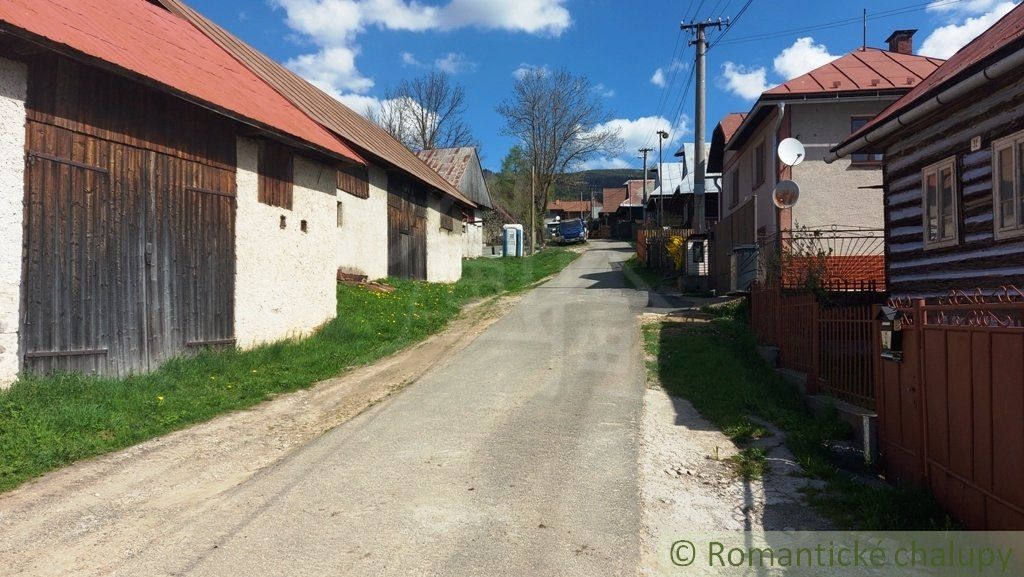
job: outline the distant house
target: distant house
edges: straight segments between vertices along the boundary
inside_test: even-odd
[[[391,273],[451,281],[461,274],[461,235],[437,230],[441,212],[476,206],[409,152],[410,161],[390,137],[364,129],[359,138],[376,143],[365,147],[325,126],[220,43],[238,42],[191,11],[188,18],[145,0],[9,0],[0,4],[0,120],[5,128],[0,155],[0,381],[9,382],[20,372],[77,371],[117,376],[152,369],[168,358],[211,347],[248,346],[309,333],[336,316],[338,271],[380,278]],[[297,85],[302,82],[279,67],[268,72]],[[389,213],[405,217],[406,228],[389,227]],[[240,43],[250,60],[268,59]],[[337,103],[303,82],[300,89]],[[412,244],[388,235],[418,237]]]
[[[593,214],[592,205],[590,200],[565,200],[559,199],[549,202],[547,216],[550,218],[558,218],[562,220],[573,219],[581,219],[588,221],[592,219]],[[596,202],[596,206],[601,207]]]
[[[464,247],[463,258],[476,258],[482,255],[484,240],[483,235],[484,217],[486,212],[495,209],[489,193],[476,149],[472,147],[457,148],[426,150],[418,152],[418,156],[431,168],[462,192],[464,196],[478,205],[471,213],[465,214],[456,225],[464,227]]]
[[[680,160],[673,162],[668,162],[655,166],[652,170],[655,174],[656,185],[648,200],[647,210],[650,221],[657,222],[659,212],[664,213],[663,224],[667,226],[686,228],[695,228],[694,179],[693,165],[694,161],[694,143],[685,143],[674,156]],[[714,175],[709,174],[705,179],[705,219],[708,227],[718,221],[718,189]]]
[[[763,92],[748,113],[726,115],[715,129],[708,164],[709,171],[722,173],[721,221],[712,232],[712,285],[720,291],[730,290],[730,260],[733,247],[777,238],[799,228],[819,230],[842,229],[881,229],[884,221],[881,191],[876,188],[881,179],[881,155],[861,153],[831,164],[823,162],[830,146],[861,128],[884,109],[917,86],[942,64],[941,60],[912,54],[913,30],[899,30],[889,37],[889,49],[860,48],[808,73]],[[781,163],[775,153],[779,142],[788,137],[797,137],[805,146],[806,156],[800,164],[790,167]],[[780,180],[794,180],[801,188],[799,200],[792,208],[778,208],[772,198],[773,189]],[[881,254],[876,267],[881,271]]]

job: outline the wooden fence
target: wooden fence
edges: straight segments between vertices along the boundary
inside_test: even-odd
[[[672,258],[668,253],[667,249],[669,238],[676,237],[687,238],[693,233],[693,229],[677,228],[655,228],[638,228],[636,245],[638,258],[644,264],[647,269],[658,271],[666,275],[674,274],[679,272]]]
[[[756,203],[755,198],[751,197],[713,227],[710,234],[710,243],[709,282],[710,288],[720,294],[727,294],[731,289],[733,248],[742,245],[751,245],[757,242],[755,227],[756,219]]]
[[[888,479],[929,488],[939,503],[970,529],[1024,530],[1024,337],[1024,297],[1007,301],[1005,292],[995,299],[955,297],[931,306],[920,301],[897,306],[903,322],[902,361],[882,360],[877,363],[875,379],[879,422],[879,445]],[[881,358],[881,341],[875,337],[872,358]]]
[[[776,284],[766,285],[756,282],[751,290],[752,326],[761,343],[778,346],[781,367],[806,374],[808,394],[823,393],[866,408],[875,408],[874,382],[875,358],[871,353],[874,336],[874,312],[871,305],[884,301],[884,294],[876,291],[872,283],[846,284],[853,290],[816,293],[784,290]]]

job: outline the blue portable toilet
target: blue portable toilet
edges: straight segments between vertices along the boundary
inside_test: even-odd
[[[503,256],[508,257],[522,257],[524,252],[523,247],[523,241],[524,237],[523,230],[523,226],[518,224],[507,224],[503,226]]]

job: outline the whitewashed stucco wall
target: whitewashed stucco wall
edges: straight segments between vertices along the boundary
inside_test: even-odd
[[[329,167],[295,156],[294,172],[293,209],[289,210],[258,203],[257,142],[241,138],[238,143],[236,244],[235,332],[239,345],[245,347],[308,334],[336,315],[337,253],[338,228],[336,222],[336,175]],[[280,216],[286,217],[286,228],[280,228]],[[301,232],[302,220],[307,221],[307,232]]]
[[[341,226],[337,228],[337,266],[349,273],[367,275],[370,280],[380,279],[387,276],[388,243],[387,220],[387,176],[385,171],[375,166],[371,166],[369,172],[369,198],[362,199],[342,191],[338,192],[336,201],[342,205],[342,219]]]
[[[801,187],[800,199],[793,211],[793,225],[820,228],[832,226],[882,229],[884,225],[884,207],[881,189],[860,188],[882,185],[882,168],[867,168],[851,166],[849,156],[827,165],[823,159],[829,149],[849,135],[851,118],[855,116],[873,116],[893,102],[894,98],[874,101],[818,104],[799,104],[791,106],[793,134],[799,135],[806,149],[806,160],[793,168],[793,178]]]
[[[445,283],[458,281],[461,277],[462,271],[462,258],[464,247],[463,233],[461,225],[456,222],[454,231],[450,232],[440,227],[442,206],[447,207],[448,202],[433,194],[429,196],[427,215],[427,281]]]
[[[480,209],[475,209],[473,220],[477,222],[464,225],[465,231],[463,236],[464,244],[463,256],[466,258],[476,258],[482,256],[483,250],[483,226],[482,221],[484,212]]]
[[[0,58],[0,387],[8,385],[15,379],[19,371],[19,338],[22,264],[23,213],[26,123],[25,101],[27,90],[27,68],[23,64]]]

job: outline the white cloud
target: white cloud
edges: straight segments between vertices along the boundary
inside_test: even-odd
[[[546,65],[534,65],[527,63],[522,63],[512,72],[512,76],[517,79],[521,79],[528,74],[533,72],[538,71],[545,75],[549,73],[551,69]]]
[[[774,70],[786,80],[795,78],[822,66],[838,58],[840,56],[830,54],[824,44],[816,44],[812,37],[803,37],[797,39],[792,45],[784,49],[773,61]]]
[[[407,51],[402,51],[400,55],[401,60],[404,66],[421,67],[422,63],[412,53]]]
[[[967,18],[960,23],[956,22],[935,29],[924,41],[918,50],[918,54],[940,58],[948,58],[980,34],[986,30],[1015,7],[1016,3],[1003,1],[993,5],[989,11],[976,17]]]
[[[639,149],[648,145],[652,142],[657,143],[657,139],[655,135],[658,130],[665,130],[669,132],[669,138],[664,141],[665,150],[672,148],[686,136],[693,132],[689,116],[683,115],[675,125],[666,118],[659,116],[651,116],[632,119],[614,119],[595,127],[594,131],[602,131],[606,130],[617,131],[623,142],[627,156],[632,157]]]
[[[719,79],[720,87],[745,99],[752,100],[757,98],[769,88],[767,81],[767,70],[763,67],[749,68],[727,61],[722,66],[722,75]]]
[[[591,88],[597,94],[603,97],[608,98],[614,97],[616,94],[616,90],[606,87],[606,85],[602,83],[598,83]]]
[[[316,47],[316,51],[293,58],[286,63],[291,69],[332,94],[364,94],[374,86],[373,80],[360,74],[355,61],[360,51],[357,37],[370,28],[407,31],[450,31],[468,27],[543,35],[558,36],[571,26],[572,18],[566,6],[567,0],[449,0],[443,5],[429,5],[416,0],[269,0],[273,5],[284,10],[286,25]],[[439,67],[461,68],[470,63],[442,57],[434,64]],[[415,59],[407,61],[403,53],[403,62],[410,66]]]
[[[938,0],[927,5],[927,11],[934,12],[958,12],[966,14],[980,14],[985,13],[1004,0]]]
[[[650,79],[650,82],[656,86],[661,87],[665,87],[667,83],[666,77],[663,69],[658,67]]]
[[[630,168],[632,163],[620,157],[599,157],[580,163],[578,170],[585,170],[612,169]]]
[[[464,72],[470,72],[476,69],[476,64],[468,59],[464,54],[458,53],[448,53],[443,57],[436,59],[434,63],[435,67],[444,72],[455,75]]]

